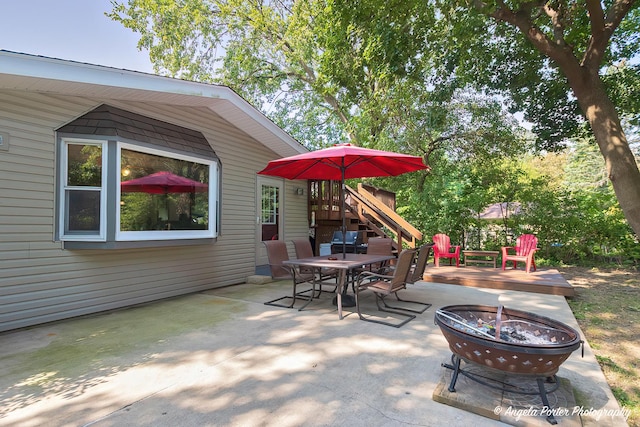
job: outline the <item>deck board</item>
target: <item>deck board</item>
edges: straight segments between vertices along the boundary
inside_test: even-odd
[[[556,269],[545,269],[541,268],[528,274],[522,269],[515,270],[511,269],[504,270],[487,267],[474,267],[470,266],[457,268],[449,266],[442,266],[437,268],[433,265],[428,265],[423,276],[424,281],[474,287],[510,290],[567,296],[575,296],[575,290]]]

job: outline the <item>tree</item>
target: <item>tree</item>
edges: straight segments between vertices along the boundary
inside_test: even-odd
[[[628,61],[637,60],[640,52],[640,10],[638,0],[553,0],[523,0],[503,1],[463,0],[439,3],[441,14],[442,49],[446,53],[441,75],[443,81],[457,80],[451,77],[454,70],[457,78],[476,86],[502,91],[510,96],[513,110],[525,111],[525,118],[533,123],[540,147],[551,150],[559,147],[558,142],[576,135],[583,120],[588,124],[605,162],[607,173],[621,208],[630,226],[640,237],[640,171],[622,126],[620,115],[631,115],[632,124],[638,121],[640,82],[640,67]]]
[[[297,1],[289,0],[177,0],[169,2],[146,0],[130,0],[124,4],[115,2],[110,17],[142,35],[138,47],[148,50],[157,72],[187,79],[220,83],[230,86],[310,149],[348,140],[354,144],[423,155],[428,162],[432,151],[454,147],[457,152],[491,151],[502,154],[513,147],[515,123],[508,118],[495,100],[476,101],[468,94],[458,93],[446,87],[432,87],[428,78],[434,58],[427,36],[435,21],[434,15],[420,3],[396,0],[382,8],[376,1],[350,2],[318,0]],[[449,104],[452,95],[457,98]]]
[[[168,2],[148,0],[129,0],[126,4],[113,1],[114,9],[108,16],[141,34],[139,47],[149,50],[151,59],[157,72],[191,80],[215,82],[228,85],[280,123],[286,130],[293,129],[315,148],[319,144],[335,143],[336,134],[340,132],[340,140],[348,139],[358,145],[367,145],[377,129],[384,126],[385,115],[381,113],[393,90],[400,90],[396,82],[421,72],[421,67],[404,67],[416,53],[416,46],[423,46],[424,35],[413,33],[409,37],[404,28],[394,26],[394,22],[404,23],[413,16],[412,9],[399,0],[396,7],[386,12],[369,5],[368,10],[375,14],[378,31],[366,33],[346,20],[351,15],[332,7],[330,2],[282,0],[179,0]],[[398,48],[388,61],[377,60],[390,49],[381,49],[380,32],[386,41],[395,41]],[[431,23],[421,21],[414,28],[428,28]],[[363,111],[370,117],[355,124],[354,115],[363,119]]]

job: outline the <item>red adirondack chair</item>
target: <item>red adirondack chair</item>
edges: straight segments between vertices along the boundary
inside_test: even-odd
[[[526,266],[526,272],[529,273],[532,266],[535,272],[536,268],[534,257],[535,252],[538,250],[537,245],[538,241],[536,236],[531,234],[523,234],[517,238],[515,247],[502,247],[502,270],[504,270],[507,262],[512,260],[514,269],[517,269],[517,262],[524,262]]]
[[[450,266],[454,258],[456,261],[456,267],[459,267],[460,257],[460,246],[451,246],[449,236],[445,234],[437,234],[433,236],[434,250],[434,258],[435,266],[439,268],[439,258],[448,258]],[[453,252],[451,251],[453,248]]]

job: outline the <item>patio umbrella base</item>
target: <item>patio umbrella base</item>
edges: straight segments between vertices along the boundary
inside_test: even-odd
[[[353,307],[356,305],[355,302],[355,298],[353,295],[349,295],[343,294],[342,297],[342,307]],[[333,306],[337,306],[337,296],[335,296],[332,301]]]

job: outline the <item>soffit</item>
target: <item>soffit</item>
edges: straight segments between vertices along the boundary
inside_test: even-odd
[[[67,95],[112,100],[161,103],[175,106],[206,107],[249,135],[282,157],[303,153],[308,150],[228,87],[180,80],[139,72],[0,50],[0,89]]]

